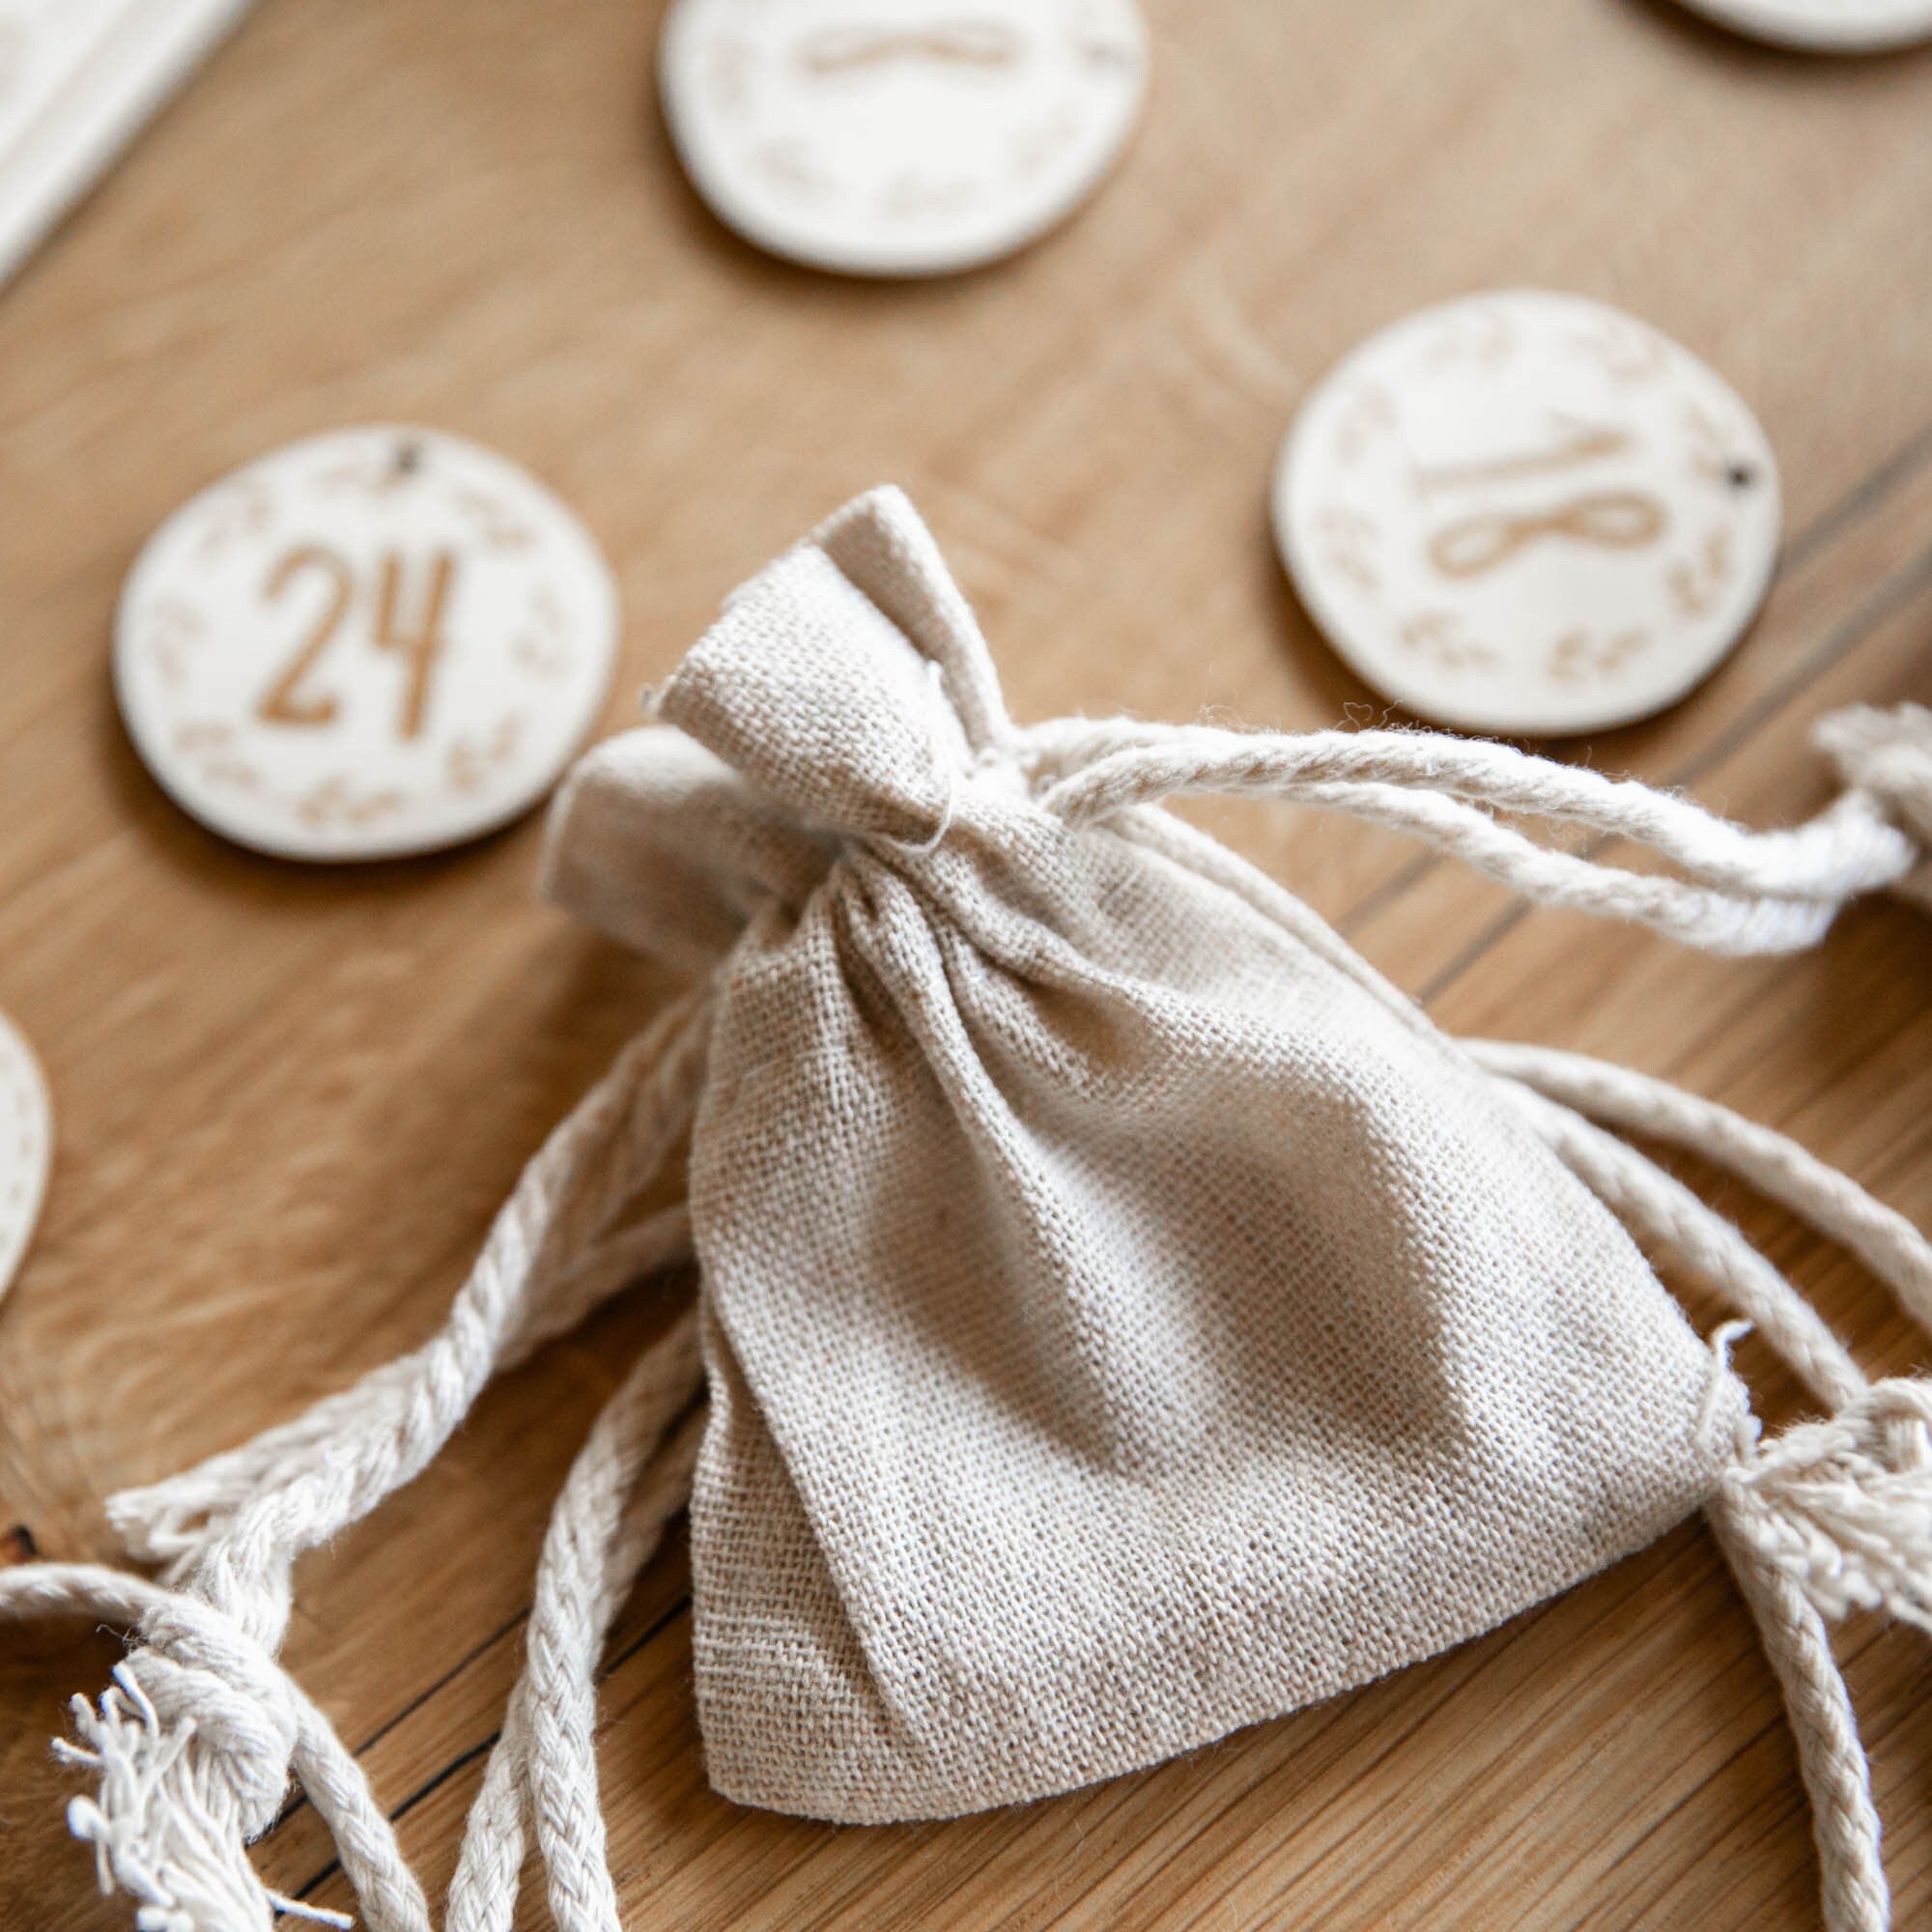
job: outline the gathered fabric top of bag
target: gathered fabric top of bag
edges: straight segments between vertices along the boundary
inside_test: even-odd
[[[617,1932],[592,1753],[595,1666],[608,1625],[675,1510],[691,1507],[696,1698],[713,1785],[740,1803],[847,1822],[939,1817],[1039,1798],[1159,1761],[1447,1649],[1560,1592],[1703,1509],[1740,1578],[1786,1693],[1814,1806],[1830,1932],[1874,1932],[1889,1920],[1866,1771],[1825,1620],[1865,1606],[1932,1626],[1932,1383],[1868,1380],[1810,1305],[1738,1233],[1622,1136],[1693,1148],[1847,1245],[1932,1326],[1932,1249],[1909,1224],[1779,1137],[1634,1073],[1534,1047],[1451,1040],[1291,895],[1160,808],[1185,792],[1257,792],[1405,829],[1544,902],[1630,919],[1722,952],[1810,946],[1859,894],[1924,891],[1932,834],[1932,712],[1841,713],[1821,734],[1848,788],[1809,824],[1755,836],[1676,798],[1489,744],[1405,730],[1280,734],[1077,719],[1021,729],[1008,718],[979,626],[908,502],[884,490],[860,499],[742,589],[653,701],[657,721],[587,755],[554,807],[543,889],[578,917],[696,976],[533,1158],[438,1336],[254,1442],[109,1505],[131,1556],[161,1576],[47,1563],[0,1573],[0,1615],[84,1610],[130,1628],[131,1653],[61,1749],[97,1777],[69,1816],[149,1932],[261,1932],[277,1912],[334,1918],[263,1889],[245,1852],[299,1777],[377,1932],[429,1932],[430,1911],[355,1759],[277,1662],[298,1559],[425,1468],[490,1379],[633,1283],[695,1260],[699,1293],[613,1397],[569,1477],[538,1569],[526,1669],[475,1804],[444,1921],[452,1932],[506,1932],[531,1836],[562,1932]],[[1803,1377],[1827,1417],[1765,1439],[1727,1351],[1754,1324]],[[1700,1339],[1644,1251],[1708,1279],[1740,1318]],[[688,1135],[686,1204],[646,1215],[643,1192]],[[1651,847],[1667,869],[1631,871],[1598,854],[1612,835]],[[1525,818],[1581,829],[1594,847],[1552,849],[1517,827]]]

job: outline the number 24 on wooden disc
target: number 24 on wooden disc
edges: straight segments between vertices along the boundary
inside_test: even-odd
[[[507,460],[452,437],[409,428],[368,427],[327,434],[289,445],[213,484],[172,516],[152,538],[128,580],[116,623],[115,681],[122,711],[140,754],[169,794],[197,819],[242,845],[280,856],[318,861],[378,859],[445,847],[494,829],[530,809],[551,787],[595,721],[609,691],[619,618],[615,586],[595,542],[555,496]]]

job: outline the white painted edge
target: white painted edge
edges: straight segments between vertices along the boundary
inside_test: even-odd
[[[143,126],[239,22],[253,0],[130,0],[101,30],[95,43],[0,156],[0,284],[5,282],[113,162]]]
[[[1684,0],[1684,5],[1717,26],[1762,44],[1799,52],[1855,57],[1898,51],[1932,40],[1932,6],[1909,7],[1864,20],[1850,20],[1827,11],[1807,19],[1801,9],[1756,4],[1756,0]]]
[[[4,1299],[31,1243],[44,1200],[51,1170],[54,1132],[51,1102],[46,1080],[29,1042],[4,1012],[0,1012],[0,1134],[13,1134],[21,1119],[26,1122],[20,1143],[31,1158],[25,1185],[14,1203],[0,1196],[0,1302]]]

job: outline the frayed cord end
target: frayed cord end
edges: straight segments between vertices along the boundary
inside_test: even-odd
[[[114,1682],[95,1707],[77,1695],[71,1704],[77,1742],[55,1741],[54,1752],[63,1762],[91,1771],[99,1780],[95,1795],[71,1798],[66,1811],[70,1833],[93,1849],[100,1892],[126,1891],[135,1902],[135,1932],[218,1932],[271,1925],[273,1906],[253,1879],[234,1819],[200,1818],[194,1811],[206,1781],[193,1778],[184,1761],[198,1733],[194,1717],[182,1713],[164,1717],[128,1659],[114,1668]]]
[[[1768,1564],[1796,1583],[1821,1614],[1835,1621],[1856,1609],[1882,1610],[1932,1633],[1932,1380],[1899,1378],[1878,1382],[1829,1418],[1796,1425],[1772,1438],[1753,1433],[1740,1439],[1738,1455],[1719,1477],[1738,1530]]]
[[[274,1891],[269,1891],[267,1895],[271,1906],[279,1916],[328,1927],[339,1928],[339,1932],[348,1932],[356,1923],[352,1916],[329,1909],[312,1906],[304,1902]]]

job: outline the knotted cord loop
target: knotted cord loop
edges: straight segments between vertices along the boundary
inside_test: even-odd
[[[1794,1579],[1827,1618],[1839,1619],[1856,1610],[1881,1610],[1932,1634],[1932,1383],[1911,1378],[1876,1382],[1827,1418],[1801,1423],[1767,1440],[1753,1429],[1721,1478],[1738,1531],[1765,1560]]]
[[[756,951],[823,874],[825,830],[921,858],[997,814],[970,785],[1020,789],[1072,825],[1136,812],[1190,791],[1252,792],[1344,811],[1417,835],[1540,901],[1630,918],[1716,951],[1776,951],[1812,943],[1851,895],[1905,882],[1932,832],[1931,715],[1848,723],[1826,739],[1852,787],[1830,810],[1794,831],[1755,836],[1675,798],[1481,742],[1400,732],[1262,734],[1076,721],[1012,732],[976,628],[910,512],[889,495],[862,503],[759,582],[674,679],[667,711],[683,751],[611,825],[712,833],[655,870],[639,928],[700,906],[707,966],[733,938]],[[694,1117],[707,1067],[712,993],[702,986],[632,1045],[526,1167],[441,1330],[418,1350],[242,1448],[110,1505],[132,1550],[168,1568],[166,1584],[69,1565],[0,1573],[0,1615],[88,1610],[136,1629],[139,1640],[97,1708],[78,1704],[70,1756],[99,1781],[70,1811],[108,1885],[134,1896],[140,1932],[266,1932],[277,1912],[334,1919],[266,1890],[245,1855],[295,1775],[327,1823],[373,1932],[429,1932],[429,1912],[355,1760],[277,1661],[296,1560],[422,1471],[493,1377],[647,1269],[690,1251],[683,1210],[639,1219],[641,1193]],[[1478,1049],[1561,1157],[1638,1230],[1712,1274],[1837,1413],[1765,1444],[1727,1368],[1717,1367],[1707,1420],[1742,1429],[1710,1508],[1757,1614],[1789,1699],[1814,1801],[1832,1932],[1878,1932],[1887,1909],[1864,1762],[1821,1619],[1867,1602],[1924,1622],[1932,1615],[1932,1408],[1919,1384],[1871,1383],[1808,1304],[1730,1225],[1578,1110],[1711,1150],[1816,1219],[1932,1308],[1932,1253],[1856,1189],[1730,1118],[1503,1048]],[[449,1906],[449,1932],[508,1932],[526,1843],[536,1840],[561,1932],[620,1932],[596,1794],[594,1664],[620,1602],[689,1489],[699,1442],[700,1316],[692,1312],[646,1354],[599,1418],[554,1513],[538,1573],[526,1668],[472,1813]],[[1639,874],[1538,844],[1497,815],[1520,814],[1637,840],[1670,862],[1677,876]],[[934,713],[917,716],[906,646],[927,661]],[[825,721],[827,690],[840,694],[836,757],[800,721]],[[1158,813],[1121,824],[1137,838]]]
[[[202,1747],[220,1761],[221,1772],[238,1804],[241,1834],[252,1839],[269,1827],[283,1801],[299,1732],[299,1698],[291,1680],[266,1650],[231,1620],[197,1600],[172,1593],[155,1602],[140,1624],[141,1646],[122,1665],[124,1681],[137,1685],[163,1726],[191,1730]]]
[[[1843,1677],[1833,1655],[1826,1624],[1855,1609],[1880,1609],[1932,1632],[1932,1385],[1917,1379],[1881,1381],[1826,1419],[1800,1424],[1766,1441],[1752,1422],[1706,1512],[1756,1619],[1765,1650],[1782,1688],[1811,1804],[1827,1932],[1886,1932],[1891,1919],[1867,1764]]]
[[[93,1565],[36,1564],[0,1572],[0,1618],[82,1614],[141,1631],[142,1646],[115,1669],[115,1682],[93,1708],[77,1696],[71,1704],[77,1742],[55,1745],[61,1757],[97,1775],[97,1794],[70,1803],[69,1826],[95,1849],[101,1889],[122,1889],[136,1900],[139,1932],[260,1932],[281,1912],[343,1926],[348,1919],[281,1898],[261,1886],[246,1857],[245,1843],[272,1822],[293,1766],[332,1832],[375,1932],[428,1932],[428,1910],[360,1770],[326,1720],[273,1658],[232,1619],[196,1598],[121,1572]]]
[[[1907,702],[1887,710],[1858,705],[1829,716],[1819,724],[1814,735],[1846,782],[1869,795],[1918,841],[1921,854],[1932,854],[1932,709]],[[1904,888],[1915,897],[1932,900],[1932,866],[1922,864]]]
[[[1812,1808],[1827,1932],[1886,1932],[1891,1919],[1867,1764],[1845,1685],[1832,1653],[1827,1624],[1856,1609],[1880,1609],[1932,1632],[1932,1382],[1917,1378],[1870,1382],[1808,1303],[1731,1225],[1641,1153],[1582,1117],[1684,1147],[1735,1173],[1861,1257],[1922,1323],[1932,1308],[1932,1245],[1909,1223],[1782,1136],[1668,1085],[1580,1056],[1522,1045],[1472,1040],[1466,1050],[1511,1091],[1553,1150],[1640,1236],[1667,1249],[1723,1291],[1833,1411],[1768,1439],[1747,1407],[1706,1513],[1752,1612],[1786,1703]],[[1714,1395],[1724,1383],[1729,1324],[1719,1332]]]
[[[1921,862],[1921,846],[1873,791],[1855,787],[1810,822],[1790,831],[1754,834],[1667,792],[1529,755],[1501,743],[1409,731],[1244,732],[1218,727],[1070,721],[1028,733],[1043,782],[1043,809],[1079,824],[1189,794],[1254,795],[1336,810],[1418,837],[1540,903],[1630,920],[1715,952],[1748,953],[1797,950],[1815,944],[1850,898],[1901,884]],[[1645,845],[1674,866],[1683,876],[1640,873],[1539,844],[1493,815],[1500,811],[1567,823]]]
[[[637,1039],[530,1161],[497,1218],[443,1328],[429,1344],[241,1451],[216,1457],[182,1477],[115,1498],[111,1511],[139,1553],[167,1562],[174,1588],[89,1566],[29,1565],[0,1573],[0,1616],[87,1610],[137,1628],[140,1639],[95,1710],[75,1700],[77,1742],[65,1754],[98,1775],[98,1792],[71,1807],[71,1828],[95,1844],[102,1884],[135,1897],[139,1932],[266,1932],[277,1911],[329,1918],[271,1895],[253,1871],[244,1847],[274,1819],[292,1769],[327,1824],[373,1932],[430,1932],[429,1911],[355,1761],[272,1655],[288,1619],[290,1572],[298,1556],[358,1518],[428,1464],[494,1374],[651,1264],[680,1253],[689,1236],[684,1214],[625,1219],[696,1111],[711,1024],[709,989],[698,988]],[[640,1401],[689,1401],[698,1375],[689,1316],[632,1379]]]

